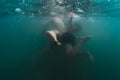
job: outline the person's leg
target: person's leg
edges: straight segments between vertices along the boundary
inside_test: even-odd
[[[72,46],[72,52],[71,50],[72,54],[74,54],[76,56],[81,56],[88,57],[92,63],[94,61],[94,57],[92,55],[89,51],[87,52],[83,52],[85,53],[81,52],[81,48],[85,42],[86,43],[91,37],[92,36],[86,36],[88,37],[81,38],[80,42],[74,46]]]
[[[73,48],[71,44],[66,44],[65,46],[67,55],[72,55],[73,53]]]
[[[56,44],[57,42],[57,45],[61,45],[62,44],[58,41],[57,36],[57,34],[60,34],[58,30],[55,30],[51,31],[46,31],[47,35],[51,37]]]
[[[64,47],[66,48],[66,52],[68,56],[76,56],[79,51],[80,50],[76,50],[75,46],[71,45],[73,44],[68,44]]]
[[[94,62],[94,58],[92,54],[88,51],[86,52],[81,52],[77,47],[77,49],[73,46],[69,44],[70,45],[66,45],[66,51],[67,55],[72,57],[73,58],[76,56],[86,57],[87,58],[92,62]]]

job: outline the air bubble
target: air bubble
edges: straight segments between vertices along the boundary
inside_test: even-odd
[[[17,12],[21,12],[23,11],[19,8],[16,8],[15,11]]]

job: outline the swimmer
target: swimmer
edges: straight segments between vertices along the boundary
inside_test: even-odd
[[[70,18],[68,22],[68,24],[66,27],[62,19],[58,17],[56,17],[49,23],[53,23],[57,26],[56,27],[55,29],[50,31],[46,31],[47,35],[51,38],[53,42],[55,42],[58,46],[63,45],[66,51],[66,54],[69,56],[75,56],[81,54],[79,55],[84,55],[80,52],[79,51],[80,49],[83,45],[85,43],[92,37],[90,36],[86,36],[88,37],[81,38],[79,42],[76,41],[76,37],[74,35],[74,31],[75,33],[78,29],[74,27],[72,22],[74,13],[71,12],[69,15]],[[90,56],[93,56],[89,53],[91,52],[88,52],[83,54],[86,55],[86,53],[88,57],[91,58],[92,61],[93,59],[94,58]],[[46,29],[49,25],[49,24],[46,26]]]

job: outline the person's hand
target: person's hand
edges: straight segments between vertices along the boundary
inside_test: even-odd
[[[85,37],[81,37],[81,40],[82,38],[84,42],[85,42],[91,39],[92,37],[92,35],[89,35]]]
[[[69,17],[73,17],[74,15],[74,13],[72,12],[70,12]]]

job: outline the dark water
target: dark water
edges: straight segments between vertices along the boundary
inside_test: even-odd
[[[93,35],[93,38],[87,43],[84,45],[83,50],[87,51],[87,50],[91,52],[95,58],[95,62],[91,63],[88,59],[85,59],[81,57],[77,57],[74,61],[69,59],[67,56],[65,56],[64,52],[61,47],[55,46],[52,47],[46,51],[44,51],[45,48],[48,42],[48,38],[43,34],[41,34],[44,27],[48,19],[50,10],[49,8],[43,8],[50,3],[46,1],[48,0],[0,0],[0,80],[55,80],[120,80],[120,57],[119,59],[120,53],[120,32],[119,34],[120,28],[119,29],[120,23],[120,1],[118,0],[65,0],[69,2],[65,4],[60,4],[58,5],[64,6],[73,5],[69,8],[79,15],[82,14],[83,16],[80,21],[81,23],[81,20],[84,27],[83,30],[83,34],[86,35]],[[84,12],[83,14],[76,9],[81,8]],[[79,4],[82,3],[81,5]],[[43,54],[46,53],[48,54]]]

